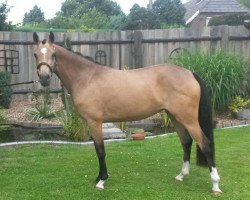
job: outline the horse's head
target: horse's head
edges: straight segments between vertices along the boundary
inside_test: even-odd
[[[48,42],[46,39],[42,41],[40,41],[38,36],[36,32],[33,35],[34,42],[36,43],[36,46],[34,50],[34,54],[36,61],[37,71],[38,77],[39,75],[40,82],[43,86],[47,86],[51,83],[50,82],[52,75],[52,73],[55,72],[56,65],[55,50],[54,46],[53,45],[54,39],[54,35],[51,31],[50,33]]]

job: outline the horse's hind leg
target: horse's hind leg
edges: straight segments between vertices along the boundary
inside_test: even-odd
[[[181,145],[182,143],[183,153],[183,163],[182,168],[180,174],[175,177],[176,180],[179,181],[183,181],[183,178],[188,175],[189,175],[190,163],[190,156],[191,152],[192,142],[193,141],[186,129],[180,124],[173,119],[172,120],[174,123],[175,128],[180,139]]]
[[[184,125],[190,134],[191,136],[196,142],[204,155],[205,155],[209,169],[213,187],[212,188],[213,193],[217,195],[218,194],[222,193],[222,192],[219,188],[219,184],[220,178],[218,174],[217,169],[215,163],[214,154],[214,150],[211,144],[212,141],[209,141],[201,129],[197,120],[197,122],[194,121],[193,123],[187,124]]]
[[[188,132],[192,138],[193,139],[195,140],[202,152],[205,156],[210,172],[210,174],[212,181],[212,186],[213,184],[212,190],[214,194],[218,194],[222,192],[219,188],[219,184],[220,178],[216,169],[214,155],[213,140],[210,141],[203,132],[199,123],[197,113],[199,113],[194,111],[197,109],[192,103],[185,101],[186,105],[184,103],[180,104],[176,110],[172,110],[172,114],[178,122],[182,124]]]

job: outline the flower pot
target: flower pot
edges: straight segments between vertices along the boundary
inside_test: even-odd
[[[145,139],[145,135],[142,133],[135,133],[131,135],[132,139],[135,140],[144,140]]]

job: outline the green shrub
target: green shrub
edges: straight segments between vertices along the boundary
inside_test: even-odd
[[[213,17],[209,22],[209,26],[228,25],[231,26],[243,25],[244,24],[244,20],[249,19],[250,19],[250,15],[240,14],[223,14],[225,15],[217,16]]]
[[[0,106],[0,125],[3,124],[5,124],[7,120],[6,119],[5,113],[4,112],[1,108]]]
[[[215,112],[220,111],[227,108],[229,104],[235,96],[240,95],[244,95],[246,90],[244,87],[244,81],[246,78],[246,74],[248,63],[243,57],[223,52],[225,51],[220,50],[210,55],[209,54],[198,51],[192,55],[188,53],[184,52],[180,53],[175,59],[171,59],[173,63],[183,67],[187,68],[196,73],[204,80],[209,90],[212,97],[212,105]]]
[[[10,86],[5,86],[9,84],[10,84],[11,80],[11,76],[10,73],[6,72],[0,71],[0,107],[9,108],[11,101],[12,94],[12,90]]]
[[[229,109],[232,115],[235,115],[238,111],[242,109],[246,109],[250,108],[250,99],[246,99],[239,96],[236,96],[230,104],[229,107]]]

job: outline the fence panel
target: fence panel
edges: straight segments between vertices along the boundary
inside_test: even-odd
[[[212,52],[221,48],[236,54],[242,55],[249,60],[250,56],[250,31],[242,26],[219,26],[217,27],[206,27],[199,30],[188,28],[158,30],[124,31],[101,32],[95,33],[55,33],[56,42],[61,45],[64,43],[66,37],[69,37],[72,43],[72,49],[77,52],[101,62],[113,68],[122,69],[127,65],[130,69],[168,62],[171,52],[177,48],[184,48],[191,52],[198,50],[208,52]],[[0,52],[3,50],[14,50],[19,52],[19,74],[12,74],[12,83],[29,81],[38,79],[36,71],[35,62],[33,51],[34,46],[33,41],[33,33],[15,32],[0,32]],[[34,90],[34,88],[39,89],[41,86],[38,84],[34,85],[21,85],[13,87],[14,91],[19,92],[26,92]],[[51,89],[61,89],[60,82],[56,76],[53,76]],[[39,37],[43,39],[48,37],[48,33],[39,33]],[[0,65],[4,65],[5,60],[0,57]],[[0,66],[0,70],[4,70],[4,66]]]

